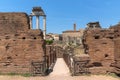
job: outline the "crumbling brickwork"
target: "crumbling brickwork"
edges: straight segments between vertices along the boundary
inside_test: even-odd
[[[31,67],[31,62],[34,61],[44,61],[44,57],[43,57],[45,53],[45,44],[43,39],[43,35],[41,30],[31,30],[29,24],[29,19],[27,14],[23,13],[0,13],[0,72],[5,73],[30,73]]]
[[[97,73],[98,72],[93,72],[93,71],[97,71],[96,69],[100,70],[98,69],[102,68],[101,71],[101,73],[106,73],[112,70],[114,68],[110,66],[112,65],[110,64],[114,63],[114,39],[113,41],[114,37],[114,30],[110,29],[99,29],[95,28],[97,29],[87,29],[84,33],[84,38],[83,40],[86,54],[90,54],[89,55],[91,59],[90,65],[92,68],[90,69],[92,74],[92,71],[93,73]],[[102,70],[103,68],[103,72]],[[94,67],[96,68],[93,68]]]
[[[115,67],[115,71],[114,72],[118,74],[120,74],[120,38],[119,38],[115,40],[115,62],[113,66]]]
[[[56,48],[55,50],[56,47],[52,45],[46,45],[46,58],[47,64],[47,68],[51,68],[49,67],[53,64],[55,64],[57,56],[56,58]]]
[[[93,73],[101,73],[114,72],[118,74],[120,74],[120,24],[116,24],[118,25],[112,26],[108,29],[100,29],[96,28],[92,29],[94,28],[89,29],[89,28],[84,31],[84,35],[83,42],[85,48],[85,52],[87,55],[88,53],[91,59],[90,64],[89,62],[90,72]]]
[[[115,48],[114,53],[115,59],[114,57],[115,61],[114,64],[111,66],[115,67],[114,72],[118,74],[120,74],[120,23],[116,25],[110,27],[110,29],[114,29],[114,38],[115,36],[114,43],[114,50]]]
[[[10,34],[8,33],[12,34],[19,33],[19,30],[21,33],[21,31],[25,32],[23,31],[28,31],[30,28],[29,24],[29,20],[27,14],[23,13],[0,13],[0,34],[4,33],[3,34],[3,35],[6,34]]]
[[[56,57],[58,58],[62,58],[63,56],[64,51],[62,47],[58,46],[56,46]]]

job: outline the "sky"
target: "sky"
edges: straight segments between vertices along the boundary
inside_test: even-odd
[[[61,34],[63,32],[61,31],[69,30],[73,30],[73,24],[76,23],[77,25],[77,29],[83,29],[85,28],[87,23],[92,22],[94,22],[99,21],[102,27],[105,28],[109,28],[109,26],[117,24],[119,21],[120,23],[120,0],[1,0],[0,3],[0,12],[25,12],[29,15],[31,13],[32,7],[39,6],[41,6],[47,16],[47,33],[57,33]],[[41,23],[40,27],[42,30],[42,17],[40,17],[40,21]]]

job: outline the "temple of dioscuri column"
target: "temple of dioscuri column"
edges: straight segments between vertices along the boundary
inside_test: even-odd
[[[39,19],[41,15],[43,18],[43,30],[44,40],[46,36],[46,16],[42,8],[40,7],[33,7],[32,12],[29,17],[30,17],[30,27],[32,30],[33,26],[32,20],[34,15],[36,18],[36,28],[34,29],[40,29],[40,19]]]

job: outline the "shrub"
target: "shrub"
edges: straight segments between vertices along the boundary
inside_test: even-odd
[[[50,45],[51,44],[53,43],[53,40],[46,40],[46,44]]]

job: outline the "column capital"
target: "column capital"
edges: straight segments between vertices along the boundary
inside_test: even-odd
[[[36,15],[36,17],[41,17],[38,15]]]
[[[43,15],[44,18],[46,18],[46,15]]]
[[[32,13],[31,15],[30,13],[29,17],[33,17]]]

